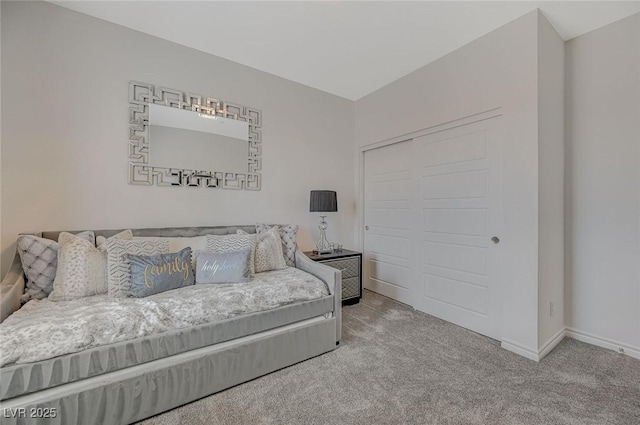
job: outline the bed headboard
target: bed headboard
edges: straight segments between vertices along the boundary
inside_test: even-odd
[[[215,226],[193,227],[178,227],[156,228],[131,229],[134,236],[178,237],[187,237],[202,236],[210,234],[220,235],[235,234],[238,229],[242,229],[248,233],[256,233],[255,225],[236,225],[234,226]],[[109,237],[127,229],[109,229],[105,230],[94,230],[96,237],[99,236]],[[59,234],[63,231],[46,231],[41,233],[43,238],[51,239],[57,241]],[[79,231],[71,231],[68,233],[79,233]]]

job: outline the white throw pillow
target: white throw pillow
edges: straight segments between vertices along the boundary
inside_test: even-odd
[[[191,261],[192,267],[195,271],[195,260],[196,258],[195,253],[198,251],[203,251],[207,249],[207,236],[183,237],[140,237],[136,236],[133,240],[148,240],[152,241],[163,240],[167,240],[169,244],[169,252],[174,253],[178,252],[187,247],[191,248],[192,255],[191,256]]]
[[[256,235],[256,242],[255,265],[255,272],[259,273],[268,271],[285,269],[287,266],[283,254],[282,243],[278,227],[276,226],[263,233]],[[239,228],[236,233],[242,235],[247,235],[248,233]]]
[[[287,266],[295,267],[295,253],[297,249],[296,239],[297,235],[298,227],[297,225],[284,225],[278,226],[282,242],[284,257]],[[256,230],[259,235],[269,230],[272,226],[262,223],[256,223]]]
[[[105,243],[107,251],[108,289],[108,293],[111,297],[118,298],[130,297],[131,281],[130,263],[124,256],[125,254],[149,256],[159,254],[165,254],[169,253],[169,246],[168,241],[164,240],[151,241],[143,240],[126,240],[109,238]]]
[[[131,230],[127,229],[116,234],[106,239],[104,236],[96,236],[96,246],[100,249],[106,254],[106,247],[105,243],[107,239],[112,239],[110,238],[129,240],[133,239],[133,235]]]
[[[107,263],[106,250],[102,250],[83,238],[63,231],[59,237],[58,261],[57,270],[53,286],[53,290],[48,299],[56,302],[107,293]],[[132,235],[130,230],[115,235],[108,239],[130,239]]]
[[[212,252],[221,253],[234,251],[238,251],[249,248],[251,249],[251,253],[249,265],[249,272],[252,277],[255,273],[255,258],[256,236],[255,234],[238,235],[239,234],[232,234],[230,235],[207,235],[207,250]]]
[[[48,298],[52,301],[59,301],[68,300],[106,293],[105,257],[101,251],[90,242],[66,232],[62,232],[57,240],[59,245],[57,270],[53,286],[53,290]]]

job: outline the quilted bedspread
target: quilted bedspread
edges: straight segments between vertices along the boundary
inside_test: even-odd
[[[144,298],[111,298],[106,294],[67,301],[53,302],[47,299],[30,301],[0,324],[0,366],[39,361],[100,346],[222,320],[245,314],[269,310],[292,303],[317,299],[330,294],[326,285],[314,276],[292,267],[282,270],[260,273],[247,283],[216,285],[195,285],[165,292]]]

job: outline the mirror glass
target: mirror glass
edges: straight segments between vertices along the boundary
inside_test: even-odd
[[[248,167],[248,151],[249,127],[247,122],[149,103],[149,163],[155,167],[178,168],[202,171],[213,170],[235,172],[246,172]]]

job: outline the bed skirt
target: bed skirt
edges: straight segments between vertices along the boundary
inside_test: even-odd
[[[336,318],[318,317],[250,336],[190,351],[143,364],[7,400],[1,403],[0,410],[3,425],[34,424],[59,424],[70,425],[93,424],[128,424],[163,412],[288,366],[335,349]]]

